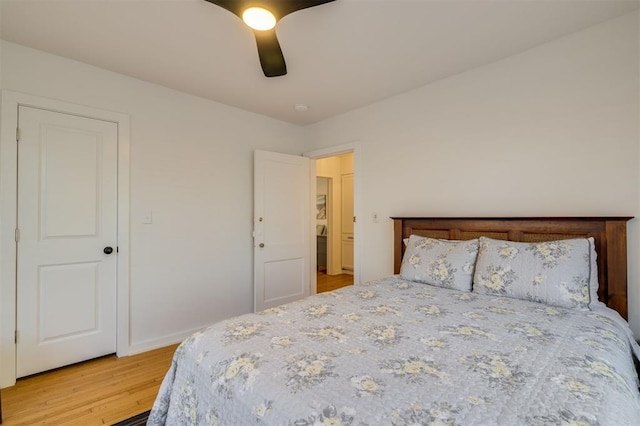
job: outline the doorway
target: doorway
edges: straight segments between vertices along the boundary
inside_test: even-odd
[[[354,224],[355,219],[354,210],[354,157],[353,152],[316,159],[316,226],[317,262],[316,280],[318,293],[337,289],[354,283],[354,245],[355,241]]]

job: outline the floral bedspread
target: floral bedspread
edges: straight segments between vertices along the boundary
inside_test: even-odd
[[[188,338],[177,350],[149,418],[149,425],[330,425],[522,425],[640,425],[640,399],[628,338],[623,329],[603,313],[556,308],[533,302],[457,291],[405,281],[396,276],[374,282],[345,288],[257,313],[226,320]]]

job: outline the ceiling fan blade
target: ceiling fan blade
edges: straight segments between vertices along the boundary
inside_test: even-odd
[[[261,66],[266,77],[275,77],[287,74],[287,70],[285,60],[276,35],[275,29],[265,31],[254,31]]]
[[[293,12],[304,9],[321,5],[327,3],[335,1],[336,0],[285,0],[275,1],[262,1],[265,5],[264,7],[272,11],[277,17],[279,19]]]
[[[278,20],[287,15],[293,12],[335,1],[336,0],[205,0],[211,3],[215,4],[229,11],[242,18],[242,14],[246,8],[256,6],[264,8],[271,11]]]
[[[242,19],[242,13],[246,7],[244,1],[232,0],[205,0],[211,3],[221,7],[233,13]]]

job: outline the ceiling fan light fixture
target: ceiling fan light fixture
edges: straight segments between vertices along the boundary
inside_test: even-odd
[[[275,16],[271,12],[266,9],[258,7],[250,7],[245,10],[242,15],[243,21],[250,27],[256,30],[263,31],[270,30],[274,28],[276,24],[276,20]]]

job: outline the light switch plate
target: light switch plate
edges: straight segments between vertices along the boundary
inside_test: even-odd
[[[143,219],[143,224],[152,224],[152,211],[148,211],[145,215]]]

